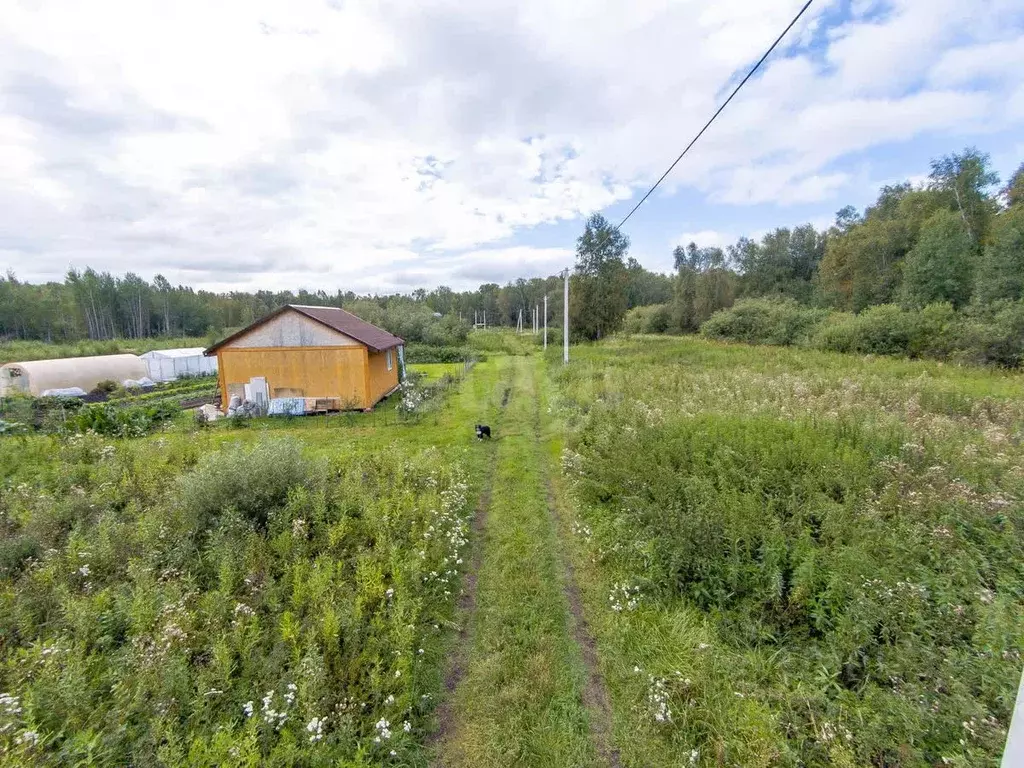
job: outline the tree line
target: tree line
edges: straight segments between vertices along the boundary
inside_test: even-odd
[[[911,312],[936,304],[947,304],[958,313],[992,313],[1007,303],[1024,301],[1024,163],[1002,188],[988,156],[970,148],[934,161],[927,181],[917,185],[907,182],[882,187],[875,203],[861,213],[849,205],[838,212],[834,224],[823,232],[810,225],[775,229],[756,241],[745,237],[725,248],[688,245],[674,248],[673,298],[659,305],[634,309],[627,318],[620,290],[617,298],[607,295],[624,268],[629,241],[599,216],[591,217],[577,243],[577,264],[579,332],[592,339],[622,326],[633,332],[696,332],[712,315],[742,299],[757,298],[786,300],[810,307],[857,313],[874,306],[889,305]]]
[[[577,243],[570,304],[571,325],[575,338],[598,339],[624,327],[645,332],[695,332],[715,313],[746,297],[784,298],[808,306],[855,312],[880,304],[917,308],[948,302],[957,312],[1024,300],[1024,164],[1001,189],[989,157],[972,148],[933,161],[927,183],[905,183],[883,186],[875,203],[861,213],[849,205],[838,212],[834,224],[823,232],[810,225],[776,229],[756,241],[745,237],[725,248],[683,245],[674,248],[674,276],[649,271],[628,255],[629,239],[597,213],[588,219]],[[459,292],[445,286],[404,295],[357,295],[350,291],[268,291],[219,293],[172,285],[159,274],[151,283],[130,272],[120,277],[89,269],[68,272],[63,282],[23,284],[12,273],[0,280],[0,338],[70,341],[163,336],[215,336],[227,329],[242,327],[286,303],[344,307],[413,341],[451,343],[463,337],[472,322],[486,318],[488,326],[515,326],[521,311],[527,327],[533,310],[547,294],[549,323],[562,317],[562,287],[559,275],[480,285],[476,290]]]
[[[218,336],[228,329],[242,327],[285,304],[341,306],[410,340],[431,342],[439,333],[447,344],[459,339],[477,318],[489,326],[515,326],[521,310],[527,328],[534,306],[542,307],[547,294],[549,322],[561,318],[563,293],[560,276],[513,280],[504,285],[488,282],[474,291],[457,292],[444,285],[432,290],[418,289],[407,295],[358,295],[350,291],[268,291],[219,293],[172,285],[160,274],[150,283],[132,272],[119,276],[90,269],[69,271],[64,281],[34,284],[19,281],[12,272],[0,279],[0,339],[39,340],[57,342],[126,338]],[[632,258],[622,263],[623,280],[620,286],[624,309],[671,300],[672,278],[646,270]]]

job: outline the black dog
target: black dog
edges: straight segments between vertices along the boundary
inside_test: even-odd
[[[489,426],[485,425],[478,424],[475,425],[476,435],[478,439],[491,438],[491,430]]]

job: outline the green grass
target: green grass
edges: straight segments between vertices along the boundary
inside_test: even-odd
[[[454,377],[458,377],[463,375],[466,367],[464,363],[422,363],[408,365],[410,372],[419,373],[423,375],[426,382],[429,383],[439,380],[446,375]]]
[[[568,616],[557,553],[556,535],[547,509],[545,490],[545,457],[534,428],[538,398],[536,358],[516,357],[507,410],[492,425],[495,431],[496,472],[483,545],[483,566],[479,576],[476,614],[471,621],[472,642],[467,674],[454,699],[455,732],[440,748],[444,766],[588,766],[596,764],[581,695],[583,676],[581,655],[568,633]]]
[[[472,434],[475,420],[492,420],[501,398],[497,367],[482,363],[425,417],[362,422],[341,417],[285,420],[232,429],[197,429],[187,420],[145,438],[126,440],[90,436],[13,438],[0,453],[3,507],[0,511],[0,690],[18,697],[19,712],[0,710],[0,765],[126,764],[167,765],[426,765],[428,755],[423,745],[451,647],[458,572],[448,533],[455,528],[435,516],[449,507],[465,519],[480,488],[488,457]],[[280,731],[263,721],[261,698],[274,690],[271,708],[281,712],[288,683],[296,684],[296,698]],[[315,717],[327,717],[323,742],[310,743],[306,726]],[[389,721],[391,736],[376,744],[381,719]],[[255,716],[242,712],[246,701],[254,701]]]
[[[18,697],[20,713],[0,703],[0,765],[175,765],[600,766],[582,693],[587,676],[565,593],[564,557],[572,563],[612,706],[612,740],[624,766],[996,766],[1020,673],[1024,623],[1024,377],[980,368],[661,337],[641,337],[573,348],[571,367],[562,369],[557,348],[541,358],[530,337],[471,335],[490,355],[409,415],[392,398],[373,412],[195,425],[186,414],[140,439],[38,435],[4,438],[0,458],[0,690]],[[455,605],[469,557],[442,546],[453,522],[430,522],[454,498],[464,524],[485,487],[490,490],[473,613],[460,616]],[[446,707],[452,717],[440,743],[428,747],[446,672],[455,656],[466,658],[465,673]],[[263,722],[261,698],[271,690],[278,705],[291,682],[298,694],[280,731]],[[324,741],[309,742],[308,722],[325,714]],[[451,366],[412,365],[439,383]],[[475,423],[491,424],[495,440],[476,441]],[[553,480],[556,515],[549,509],[548,482]],[[375,742],[383,718],[392,736]],[[464,643],[451,629],[469,627]],[[252,699],[256,718],[241,710]]]
[[[712,343],[697,339],[637,339],[577,349],[568,371],[553,369],[553,417],[567,438],[550,446],[566,467],[559,491],[567,532],[614,703],[616,741],[628,766],[719,765],[997,766],[1019,677],[1024,626],[1024,473],[1024,381],[1020,376],[968,367]],[[672,716],[658,721],[661,700]],[[638,601],[631,610],[623,589]]]

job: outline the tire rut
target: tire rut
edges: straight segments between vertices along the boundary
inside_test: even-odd
[[[545,476],[547,509],[558,541],[557,556],[563,572],[563,592],[571,613],[573,639],[580,648],[586,672],[586,679],[582,693],[583,702],[589,714],[589,722],[592,741],[599,759],[610,768],[622,768],[621,756],[613,741],[613,720],[609,693],[599,665],[596,642],[585,617],[582,597],[571,560],[561,545],[562,521],[550,472],[550,467],[546,467]],[[535,414],[535,437],[538,443],[542,444],[540,407],[538,402]]]
[[[469,567],[464,575],[463,590],[458,603],[458,611],[461,621],[451,664],[445,675],[443,686],[443,697],[435,712],[438,722],[437,729],[427,741],[428,747],[435,748],[455,734],[456,722],[454,707],[454,693],[467,672],[472,640],[471,627],[477,604],[477,582],[483,559],[484,541],[495,473],[495,464],[492,460],[488,465],[483,487],[475,509],[471,526],[472,553]],[[500,405],[502,411],[506,408],[511,392],[511,385],[504,389]],[[435,751],[431,764],[435,768],[443,768],[443,763]]]

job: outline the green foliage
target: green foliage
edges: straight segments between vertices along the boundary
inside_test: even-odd
[[[434,346],[422,344],[406,344],[404,354],[407,363],[456,363],[471,360],[483,361],[487,357],[473,347],[467,346],[452,347],[448,346]]]
[[[268,517],[285,506],[290,489],[307,487],[316,469],[302,456],[300,444],[288,439],[268,439],[247,447],[233,447],[203,455],[195,469],[178,478],[174,493],[182,508],[198,518],[197,529],[206,529],[212,520],[225,511],[233,510],[262,530],[266,528]]]
[[[647,737],[740,765],[998,765],[1019,679],[1024,628],[1024,509],[1017,503],[1024,486],[1014,467],[1024,456],[1015,435],[1023,417],[1019,377],[971,369],[798,351],[716,347],[696,339],[668,340],[581,349],[575,364],[560,374],[561,407],[573,429],[563,459],[564,473],[582,512],[575,528],[583,555],[609,594],[614,653],[604,656],[610,669],[637,665],[651,685],[635,693],[630,731],[657,726]],[[776,746],[757,760],[737,756],[763,729]],[[735,698],[754,703],[724,724],[713,720]],[[953,315],[950,305],[938,305],[928,315],[937,324]],[[660,647],[680,635],[683,647]]]
[[[460,466],[433,453],[390,448],[364,456],[345,453],[310,460],[294,442],[270,440],[205,455],[184,440],[168,451],[163,438],[109,445],[96,434],[66,439],[34,438],[23,454],[3,457],[20,481],[3,492],[0,545],[0,689],[16,698],[16,706],[0,710],[0,762],[6,765],[352,765],[407,764],[419,755],[416,742],[426,727],[444,658],[440,627],[454,619],[452,568],[466,539],[466,487]],[[23,747],[27,734],[38,734],[37,744]]]
[[[479,353],[491,354],[518,355],[531,354],[535,349],[533,336],[529,334],[518,334],[510,329],[496,329],[474,330],[470,335],[468,341],[469,347]]]
[[[828,315],[828,311],[805,307],[793,300],[745,299],[737,302],[731,309],[718,312],[701,326],[701,334],[709,338],[739,341],[754,344],[788,345],[802,342],[814,334],[818,327]]]
[[[668,332],[672,319],[671,306],[667,303],[647,306],[637,307],[629,310],[623,318],[622,331],[627,334],[655,334]]]
[[[391,297],[385,302],[364,299],[345,304],[345,309],[355,314],[366,321],[383,328],[409,342],[437,346],[456,346],[465,342],[469,331],[469,324],[460,321],[456,315],[447,315],[439,318],[434,316],[434,312],[426,303],[418,302],[402,297]]]
[[[949,301],[957,308],[967,304],[972,292],[975,249],[970,231],[965,225],[959,214],[946,210],[940,210],[931,216],[922,227],[919,239],[907,256],[904,266],[902,293],[904,302],[910,306],[921,307],[929,303]]]
[[[1002,299],[1019,300],[1024,298],[1024,205],[1018,205],[996,216],[991,227],[991,238],[985,248],[979,268],[976,289],[977,302],[983,305]],[[1024,186],[1024,178],[1020,183]]]
[[[806,346],[836,352],[922,357],[1018,368],[1024,358],[1024,301],[995,303],[986,308],[976,307],[958,313],[949,302],[932,303],[922,309],[906,309],[893,304],[874,306],[856,314],[805,308],[792,301],[740,300],[732,309],[717,313],[701,327],[701,334],[709,338],[763,344]]]
[[[991,170],[991,161],[989,155],[979,152],[976,148],[970,147],[961,152],[946,156],[932,162],[929,188],[937,194],[948,210],[956,213],[960,218],[970,238],[976,243],[983,243],[987,238],[989,222],[997,209],[997,202],[988,192],[999,182],[998,174]]]
[[[1024,205],[1024,163],[1022,163],[1011,177],[1001,193],[1005,196],[1008,207],[1014,207]]]
[[[812,288],[811,281],[824,254],[826,239],[809,224],[794,229],[780,228],[765,235],[759,244],[744,238],[730,249],[730,257],[739,267],[743,275],[742,282],[743,294],[749,296],[764,296],[787,297],[806,302],[811,298]]]
[[[119,407],[110,402],[98,403],[86,404],[66,416],[65,428],[71,431],[84,432],[94,432],[98,434],[119,437],[136,437],[144,435],[155,426],[174,417],[180,411],[174,404],[158,403],[151,405],[129,406]]]
[[[629,239],[606,221],[600,214],[593,214],[587,221],[584,232],[577,240],[577,262],[570,289],[570,331],[583,339],[593,340],[605,337],[618,329],[628,308],[627,292],[629,277],[624,261],[629,245]]]

